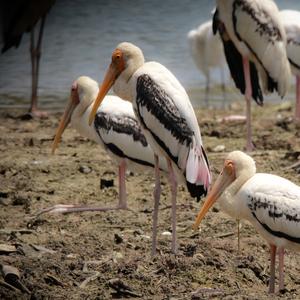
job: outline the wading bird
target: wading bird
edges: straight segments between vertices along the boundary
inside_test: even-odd
[[[260,84],[260,79],[263,86],[263,91],[267,93],[275,91],[282,97],[287,93],[290,79],[290,68],[286,52],[286,35],[280,18],[278,9],[273,0],[216,0],[217,5],[213,20],[213,30],[215,34],[218,31],[223,41],[225,56],[233,79],[237,88],[245,95],[246,103],[246,114],[247,138],[246,151],[253,151],[251,123],[251,97],[261,106],[263,103],[263,96]]]
[[[284,290],[284,249],[288,248],[296,251],[300,251],[300,187],[288,180],[275,175],[262,173],[256,173],[255,161],[251,157],[240,151],[234,151],[229,154],[225,161],[223,169],[210,191],[198,215],[194,225],[195,230],[198,226],[211,206],[217,201],[225,212],[235,219],[244,219],[248,220],[270,245],[271,260],[270,271],[269,292],[274,294],[275,286],[275,266],[276,250],[278,247],[279,259],[279,290]]]
[[[3,40],[4,44],[2,50],[3,53],[12,47],[18,47],[25,32],[30,32],[30,42],[31,64],[32,80],[31,103],[29,112],[32,116],[39,117],[44,117],[48,114],[37,109],[38,93],[38,87],[39,65],[41,54],[41,49],[42,39],[46,17],[47,14],[55,2],[55,0],[3,0],[2,5],[2,20]],[[35,45],[35,27],[40,19],[40,27],[37,42]]]
[[[123,100],[116,96],[106,96],[100,108],[97,110],[95,119],[91,127],[88,123],[88,118],[99,91],[98,83],[87,76],[80,76],[72,85],[70,98],[60,123],[54,140],[52,146],[52,153],[54,153],[62,135],[67,125],[71,122],[72,127],[76,129],[81,135],[90,139],[101,145],[106,151],[113,161],[118,163],[119,169],[119,202],[117,206],[113,207],[92,207],[73,205],[65,205],[59,204],[49,208],[42,210],[39,214],[47,212],[63,212],[104,211],[118,209],[127,209],[126,190],[125,180],[126,168],[136,171],[154,168],[154,154],[141,130],[138,122],[135,117],[131,103]],[[160,161],[160,169],[167,171],[167,165],[164,159]]]
[[[205,100],[207,106],[208,104],[210,88],[210,73],[211,69],[218,68],[220,69],[222,89],[224,102],[226,97],[225,90],[225,80],[224,76],[225,59],[223,47],[221,40],[219,36],[213,34],[212,27],[212,21],[207,21],[199,26],[199,27],[188,32],[188,39],[190,46],[191,53],[194,61],[198,69],[202,72],[206,79],[206,83]]]
[[[104,97],[112,86],[116,94],[122,98],[132,102],[136,116],[139,121],[147,140],[155,154],[155,179],[153,225],[152,256],[156,251],[156,246],[158,210],[160,195],[160,180],[158,164],[159,157],[167,159],[172,198],[172,252],[176,253],[177,249],[176,240],[176,198],[178,181],[186,183],[191,196],[199,198],[207,192],[211,179],[208,163],[203,147],[199,126],[193,109],[186,92],[172,73],[162,65],[156,62],[145,62],[141,49],[130,43],[123,42],[113,51],[112,60],[101,86],[90,117],[92,123],[95,114]]]
[[[280,16],[284,26],[286,32],[287,38],[287,53],[288,59],[290,63],[292,74],[296,76],[296,90],[295,121],[300,123],[300,12],[293,10],[284,10],[280,12]]]

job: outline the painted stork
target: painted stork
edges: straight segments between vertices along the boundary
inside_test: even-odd
[[[41,54],[41,49],[42,39],[46,17],[47,14],[56,1],[54,0],[3,0],[1,5],[2,7],[2,20],[3,40],[4,44],[2,50],[2,54],[12,47],[18,47],[25,32],[30,32],[30,42],[31,64],[32,80],[31,103],[29,112],[32,116],[39,117],[44,117],[48,114],[37,109],[38,91],[38,85],[39,65]],[[37,41],[35,46],[35,27],[40,19],[40,27]]]
[[[269,289],[269,293],[274,293],[275,287],[275,266],[276,250],[278,247],[279,261],[279,290],[284,289],[284,249],[288,248],[296,251],[300,251],[300,187],[288,180],[275,175],[262,173],[256,173],[255,161],[251,157],[240,151],[234,151],[229,154],[225,161],[223,169],[209,193],[198,215],[194,225],[195,230],[198,226],[211,206],[217,201],[225,212],[236,219],[244,219],[248,220],[270,245],[271,259]]]
[[[126,191],[125,180],[126,168],[136,171],[146,170],[144,168],[153,169],[154,165],[154,154],[141,130],[138,122],[135,117],[131,103],[123,100],[116,96],[106,96],[101,106],[97,111],[93,126],[89,126],[88,122],[88,118],[99,91],[98,83],[90,78],[85,76],[80,76],[72,85],[70,98],[58,128],[52,147],[52,153],[54,153],[65,129],[69,123],[82,135],[94,141],[102,146],[106,151],[113,161],[116,161],[119,167],[119,202],[117,206],[113,207],[92,207],[72,205],[65,205],[59,204],[49,208],[43,209],[39,214],[47,212],[63,212],[104,211],[118,209],[127,209]],[[160,169],[167,171],[167,167],[166,160],[160,160]]]
[[[286,32],[287,38],[287,55],[290,63],[292,74],[296,76],[296,101],[295,118],[296,122],[300,122],[300,12],[293,10],[284,10],[280,12],[280,16],[284,26]]]
[[[262,84],[264,92],[272,92],[276,90],[281,97],[284,97],[288,90],[290,78],[290,68],[286,52],[286,35],[280,18],[278,9],[273,0],[216,0],[217,5],[213,20],[213,30],[215,34],[218,31],[223,42],[225,55],[231,74],[237,88],[245,95],[246,103],[246,113],[247,139],[246,150],[251,151],[254,147],[252,143],[251,116],[251,97],[261,106],[263,103],[263,94],[260,85],[260,80]]]
[[[104,97],[112,86],[115,93],[124,99],[132,101],[136,116],[140,123],[147,140],[155,153],[155,179],[153,225],[152,256],[156,251],[156,246],[158,210],[160,195],[160,180],[158,164],[160,156],[167,158],[172,198],[172,252],[176,253],[177,249],[176,240],[176,195],[178,182],[185,182],[192,197],[199,198],[206,194],[211,181],[211,177],[207,159],[203,146],[199,126],[193,109],[185,90],[171,72],[162,65],[156,62],[145,62],[141,49],[131,43],[123,42],[112,52],[112,60],[104,79],[90,117],[90,124],[93,120],[96,112]]]
[[[207,21],[199,26],[199,27],[188,32],[188,39],[192,56],[195,63],[198,69],[202,72],[206,79],[205,103],[208,105],[208,100],[210,89],[210,73],[211,69],[218,68],[220,69],[222,89],[223,93],[224,103],[226,98],[225,89],[225,80],[224,76],[225,59],[223,47],[221,40],[219,36],[213,34],[212,27],[212,21]]]

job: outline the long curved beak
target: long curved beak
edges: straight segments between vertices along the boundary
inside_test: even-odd
[[[107,71],[101,86],[97,97],[95,101],[91,112],[89,116],[89,125],[91,125],[95,117],[97,111],[104,98],[114,83],[118,75],[118,71],[111,63]]]
[[[193,229],[196,230],[199,226],[200,223],[208,211],[212,206],[218,199],[224,191],[235,179],[234,175],[233,173],[229,174],[223,169],[212,188],[207,197],[200,211],[197,216],[197,217],[193,226]]]
[[[77,105],[78,104],[74,102],[71,96],[69,101],[65,109],[64,113],[57,129],[56,134],[54,140],[52,144],[52,153],[53,155],[57,147],[61,137],[65,129],[69,123],[71,119],[72,114],[74,110]]]

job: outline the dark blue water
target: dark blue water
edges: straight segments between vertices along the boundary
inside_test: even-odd
[[[88,75],[100,81],[110,61],[111,52],[119,42],[128,41],[135,43],[142,49],[147,60],[157,60],[169,68],[187,89],[190,94],[194,104],[198,105],[199,95],[203,95],[204,78],[195,67],[190,55],[186,36],[188,31],[209,19],[215,2],[211,0],[154,0],[150,1],[126,0],[109,0],[105,1],[81,0],[57,0],[47,18],[43,44],[39,88],[39,93],[42,105],[49,109],[62,108],[69,93],[69,88],[73,80],[82,75]],[[0,57],[0,106],[5,107],[14,105],[28,106],[30,95],[31,82],[29,48],[29,34],[25,34],[19,49],[11,49]],[[281,9],[288,8],[300,10],[300,0],[278,0],[277,3]],[[239,99],[239,94],[230,87],[229,99]],[[218,104],[222,100],[221,93],[216,88],[216,95],[211,96]],[[219,75],[216,71],[213,77],[214,82],[218,81]]]

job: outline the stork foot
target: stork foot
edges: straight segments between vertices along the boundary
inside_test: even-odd
[[[96,211],[101,211],[106,212],[104,211],[119,210],[126,210],[134,212],[134,211],[130,209],[123,205],[119,205],[114,207],[95,207],[79,205],[71,205],[73,204],[68,205],[62,204],[58,204],[41,210],[36,214],[36,218],[37,217],[45,213],[73,213],[77,212]]]
[[[48,113],[46,111],[42,111],[37,109],[31,109],[28,114],[32,116],[32,118],[39,118],[41,119],[46,118],[48,117]]]

